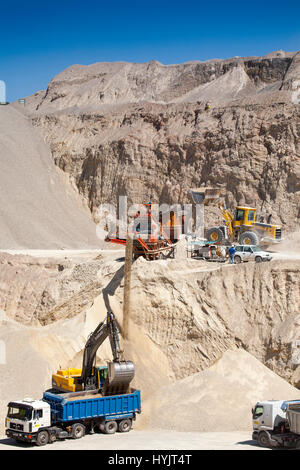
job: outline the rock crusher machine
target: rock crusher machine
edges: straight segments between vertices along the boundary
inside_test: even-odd
[[[164,220],[164,214],[159,213],[159,220],[156,219],[152,211],[152,203],[142,204],[143,210],[137,212],[134,219],[133,228],[131,232],[128,231],[128,235],[132,237],[133,241],[133,255],[135,259],[142,255],[147,260],[153,260],[170,258],[174,257],[176,244],[182,231],[182,227],[184,223],[184,215],[179,215],[171,211],[167,220]],[[105,241],[123,245],[126,245],[126,238],[121,238],[114,234],[108,234]]]

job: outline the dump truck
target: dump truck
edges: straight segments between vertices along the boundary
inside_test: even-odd
[[[234,216],[227,208],[225,202],[220,202],[221,194],[221,188],[201,188],[191,189],[189,192],[193,200],[197,204],[202,204],[206,205],[217,203],[218,206],[225,223],[225,225],[216,226],[206,229],[206,239],[215,243],[223,243],[225,242],[232,243],[236,242],[242,245],[267,245],[281,242],[282,231],[280,226],[270,224],[256,221],[256,214],[257,210],[255,207],[243,206],[236,206]]]
[[[87,433],[93,433],[97,431],[107,434],[112,434],[118,431],[123,433],[130,431],[133,422],[136,418],[136,414],[141,412],[141,402],[140,391],[132,389],[130,393],[119,395],[104,396],[96,390],[90,391],[57,394],[45,391],[41,400],[35,400],[28,398],[23,400],[9,402],[5,425],[6,429],[6,436],[19,441],[34,443],[39,446],[43,446],[54,441],[69,438],[77,439],[81,438]]]
[[[131,389],[130,385],[135,373],[134,363],[125,360],[120,346],[117,322],[113,313],[108,311],[105,321],[100,322],[96,328],[89,336],[85,345],[81,370],[72,368],[59,370],[52,377],[52,388],[44,392],[42,400],[35,400],[28,398],[23,400],[9,402],[6,420],[6,435],[17,440],[31,442],[41,446],[59,439],[72,438],[77,439],[84,436],[85,432],[92,432],[97,429],[104,433],[111,434],[117,431],[126,432],[130,430],[137,413],[141,413],[141,404],[140,391]],[[96,359],[97,351],[106,338],[109,338],[112,351],[113,359],[107,366],[96,366]]]
[[[252,409],[252,418],[253,428],[252,439],[257,440],[260,446],[269,448],[274,447],[300,448],[300,400],[291,400],[289,401],[275,400],[258,401]]]

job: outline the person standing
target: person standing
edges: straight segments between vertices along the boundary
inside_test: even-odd
[[[230,264],[234,264],[234,256],[236,251],[234,245],[232,245],[229,249],[228,251],[229,255],[229,262]]]

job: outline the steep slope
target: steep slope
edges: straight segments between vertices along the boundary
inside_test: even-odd
[[[0,110],[0,197],[1,201],[0,214],[0,249],[29,248],[77,248],[98,247],[99,243],[89,211],[84,207],[83,203],[64,176],[54,164],[49,148],[40,135],[38,129],[34,129],[26,117],[11,106],[3,106]]]

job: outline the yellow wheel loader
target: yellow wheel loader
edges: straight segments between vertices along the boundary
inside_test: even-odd
[[[247,244],[252,245],[265,245],[281,242],[281,227],[267,223],[256,222],[256,208],[245,206],[237,206],[234,215],[227,209],[225,204],[217,203],[226,225],[217,226],[207,229],[206,234],[207,240],[215,243],[236,242],[243,245]],[[207,205],[213,202],[219,201],[221,189],[209,188],[197,188],[189,191],[194,203]]]

